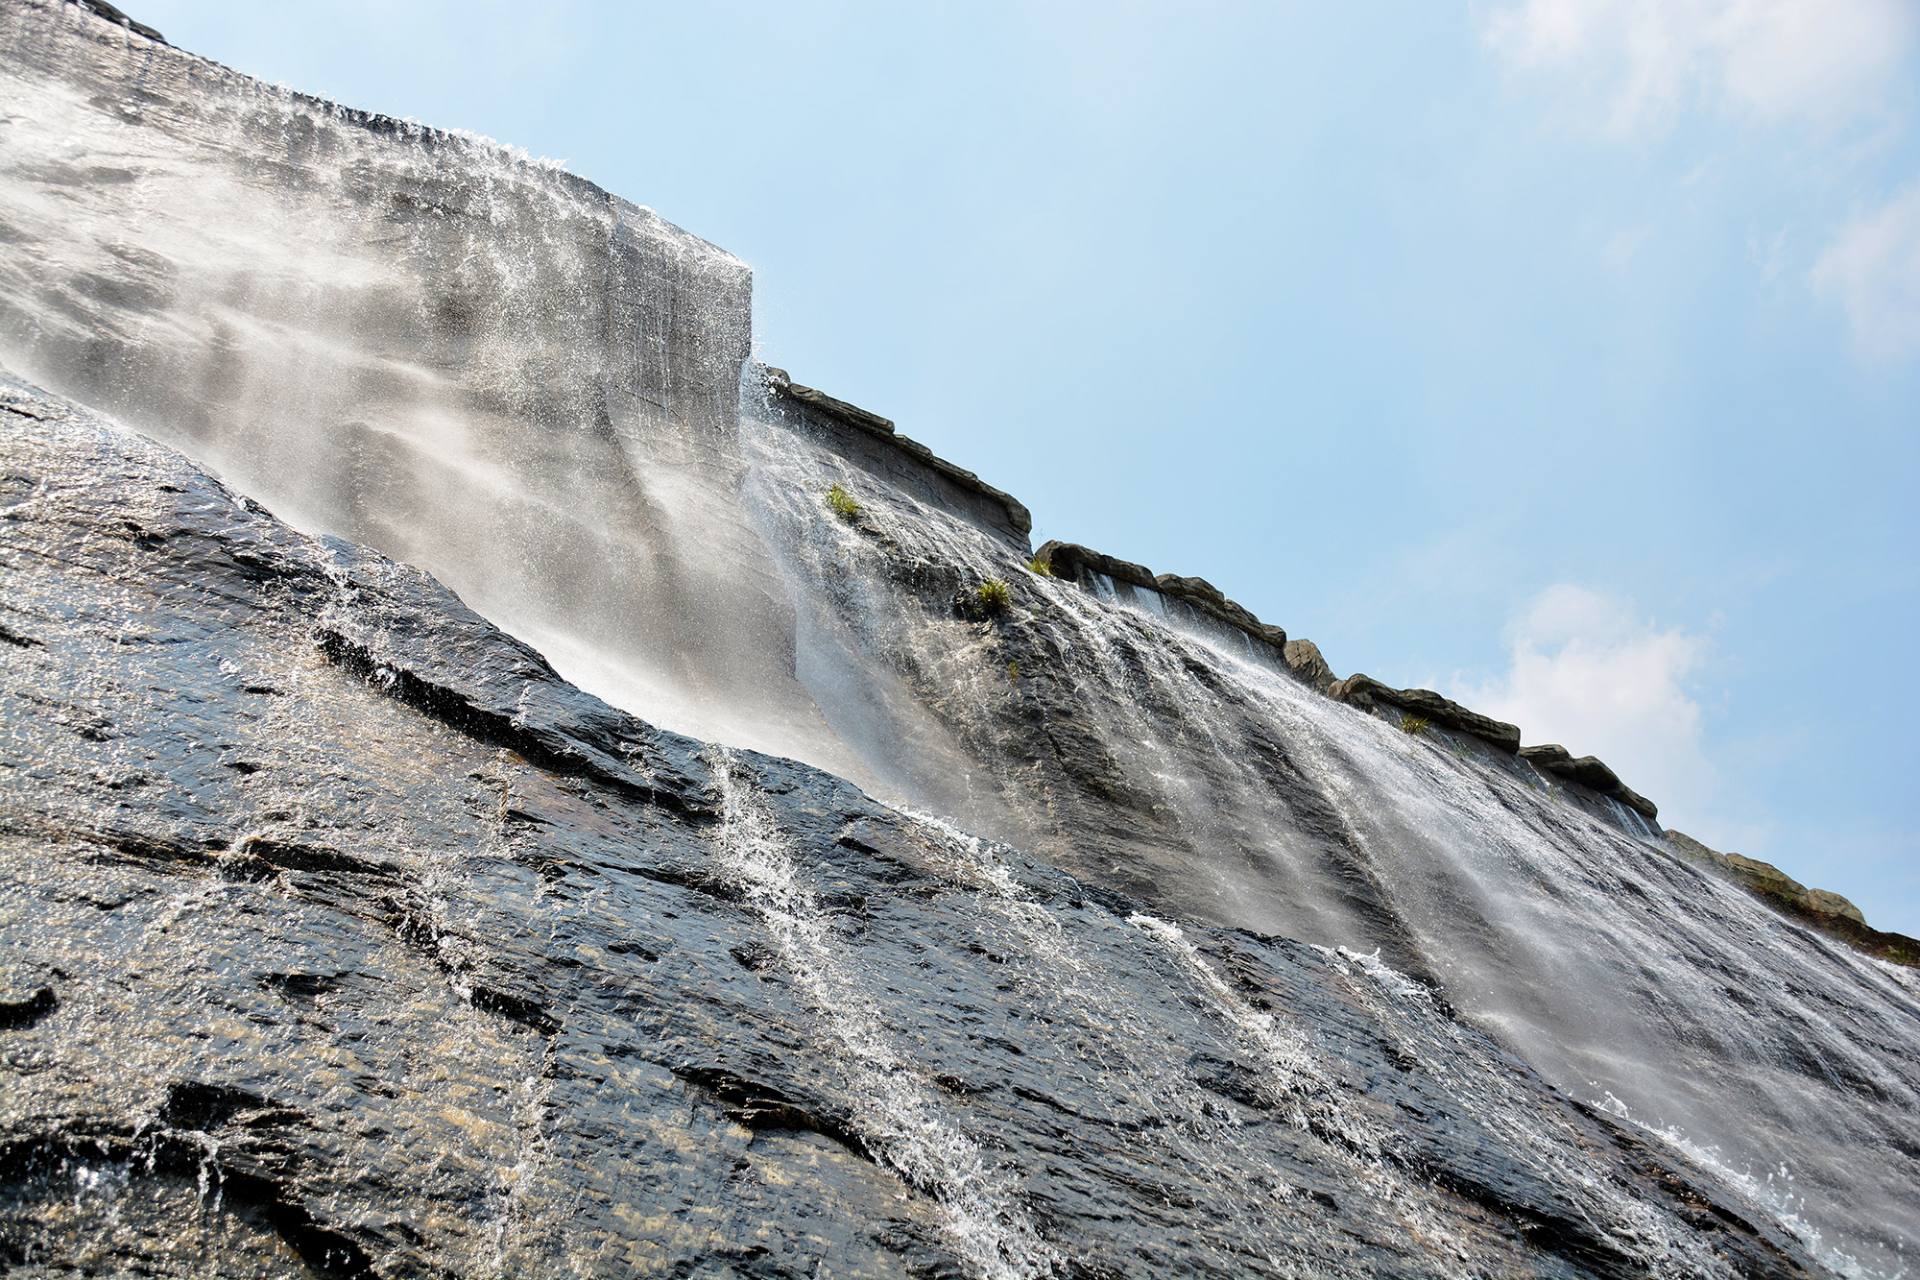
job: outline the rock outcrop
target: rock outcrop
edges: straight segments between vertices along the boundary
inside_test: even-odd
[[[132,18],[123,11],[105,0],[76,0],[80,5],[89,11],[137,35],[160,44],[167,43],[162,34],[155,28]]]
[[[1480,739],[1508,754],[1519,752],[1521,737],[1518,727],[1476,713],[1431,690],[1419,689],[1394,689],[1364,674],[1355,674],[1333,684],[1328,691],[1331,698],[1367,709],[1383,703]]]
[[[1866,953],[1899,965],[1920,968],[1920,941],[1896,932],[1877,930],[1868,924],[1861,909],[1844,896],[1830,891],[1808,888],[1770,863],[1735,853],[1722,853],[1681,832],[1670,829],[1665,832],[1669,846],[1686,859],[1713,868],[1716,872],[1736,883],[1784,915],[1806,923]]]
[[[1817,1267],[1797,1244],[1597,1110],[1570,1101],[1379,961],[1239,932],[1178,928],[1039,864],[887,809],[818,770],[665,734],[567,686],[535,651],[490,627],[429,577],[347,543],[300,536],[162,448],[17,385],[0,398],[0,562],[7,576],[0,678],[10,744],[0,784],[0,924],[7,955],[0,1070],[0,1260],[35,1272],[102,1271],[181,1276],[758,1275],[1434,1275],[1436,1264],[1496,1276],[1808,1275]]]
[[[749,362],[750,273],[736,258],[577,177],[491,142],[307,99],[153,42],[93,5],[16,0],[0,8],[0,363],[180,448],[192,464],[50,396],[13,388],[0,429],[0,1270],[197,1275],[1618,1275],[1895,1273],[1919,1245],[1920,1007],[1910,975],[1856,953],[1887,941],[1809,890],[1803,929],[1713,865],[1684,859],[1624,800],[1520,759],[1517,732],[1428,692],[1336,678],[1317,648],[1258,621],[1211,585],[1055,544],[1060,580],[1031,563],[1026,510],[864,411]],[[1574,774],[1612,789],[1612,771],[1562,753]],[[1792,1195],[1743,1174],[1789,1165]]]
[[[1428,689],[1394,689],[1361,673],[1339,681],[1311,640],[1290,643],[1283,628],[1263,622],[1204,579],[1171,574],[1154,574],[1144,566],[1112,557],[1075,543],[1054,540],[1042,545],[1035,558],[1048,564],[1056,575],[1087,584],[1096,576],[1119,586],[1154,592],[1269,645],[1288,670],[1313,687],[1337,700],[1370,710],[1376,703],[1387,703],[1450,728],[1465,732],[1511,754],[1520,750],[1520,731],[1517,727],[1476,713]]]
[[[915,492],[937,508],[973,513],[979,526],[1025,552],[1032,526],[1031,511],[1011,495],[983,481],[978,475],[935,455],[926,445],[898,433],[891,420],[792,380],[785,370],[762,366],[763,379],[770,393],[769,413],[785,418],[788,426],[815,434],[829,433],[842,457],[857,461],[896,486]]]
[[[1586,787],[1603,796],[1617,799],[1651,821],[1657,819],[1658,809],[1653,803],[1624,785],[1612,769],[1594,756],[1575,757],[1559,744],[1543,744],[1520,749],[1519,755],[1540,770]]]
[[[1034,558],[1048,565],[1055,575],[1082,582],[1097,574],[1117,586],[1144,590],[1173,601],[1271,647],[1277,654],[1283,651],[1288,639],[1283,628],[1262,622],[1252,612],[1228,598],[1207,579],[1166,573],[1156,575],[1143,566],[1115,558],[1078,544],[1055,540],[1043,544]]]
[[[1301,680],[1322,693],[1328,693],[1338,679],[1314,641],[1299,638],[1287,640],[1283,648],[1283,657],[1289,669]]]

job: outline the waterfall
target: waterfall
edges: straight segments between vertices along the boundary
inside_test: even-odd
[[[1184,1030],[1261,1062],[1268,1100],[1366,1176],[1370,1221],[1431,1238],[1467,1274],[1472,1249],[1437,1226],[1440,1198],[1377,1125],[1356,1119],[1324,1051],[1279,1011],[1250,1008],[1175,920],[1313,943],[1410,1056],[1463,1074],[1474,1120],[1535,1161],[1612,1247],[1662,1273],[1713,1274],[1673,1224],[1591,1168],[1565,1126],[1530,1116],[1497,1060],[1440,1008],[1443,1001],[1558,1087],[1653,1136],[1792,1230],[1843,1275],[1897,1276],[1920,1237],[1920,996],[1911,977],[1797,925],[1664,851],[1657,829],[1615,801],[1605,822],[1532,769],[1457,734],[1409,734],[1292,680],[1260,639],[1201,620],[1176,599],[1095,574],[1089,586],[1028,571],[1027,550],[923,454],[886,437],[837,435],[750,362],[750,274],[736,258],[560,169],[478,138],[346,111],[180,54],[77,36],[78,11],[46,0],[16,0],[0,18],[7,114],[0,122],[0,365],[174,445],[301,528],[352,538],[431,571],[487,618],[538,647],[570,681],[653,723],[718,743],[708,760],[722,805],[712,865],[747,905],[818,1019],[822,1042],[860,1104],[850,1123],[879,1160],[941,1203],[952,1248],[982,1277],[1038,1276],[1064,1263],[1024,1198],[1023,1174],[975,1139],[895,1036],[734,749],[805,760],[904,808],[978,905],[981,928],[1015,944],[1027,998],[1114,1065],[1109,1091],[1136,1111],[1144,1154],[1232,1166],[1241,1190],[1223,1212],[1245,1224],[1304,1193],[1184,1075],[1115,1050],[1149,1023],[1101,989],[1103,964],[1161,965],[1193,1016]],[[1143,904],[1112,955],[1067,945],[1052,909],[1030,898],[999,841]],[[1009,583],[1008,611],[986,619],[954,606],[991,579]],[[528,1086],[526,1162],[538,1161],[542,1098]],[[850,520],[823,502],[836,484],[859,503]]]
[[[971,759],[958,798],[896,773],[879,793],[963,818],[962,826],[1003,835],[1069,866],[1203,916],[1371,955],[1384,946],[1441,984],[1454,1005],[1577,1097],[1614,1096],[1684,1155],[1711,1148],[1736,1180],[1787,1163],[1796,1175],[1791,1213],[1764,1196],[1755,1199],[1845,1274],[1898,1275],[1920,1169],[1894,1136],[1920,1114],[1920,1001],[1891,968],[1782,920],[1754,899],[1666,854],[1655,830],[1623,806],[1609,825],[1564,799],[1531,768],[1443,734],[1416,736],[1326,699],[1216,634],[1119,600],[1117,592],[1020,575],[1021,625],[998,635],[928,606],[956,586],[1021,572],[991,536],[856,472],[825,450],[749,415],[750,493],[789,582],[828,616],[812,633],[846,668],[880,672],[879,721],[895,727],[933,707],[945,750]],[[1035,760],[1033,720],[1019,711],[1024,685],[1064,685],[1086,746],[1133,794],[1073,797],[1057,761]],[[818,494],[842,482],[868,502],[878,534],[840,526],[817,511]],[[1634,1211],[1615,1203],[1605,1211],[1631,1235]],[[854,747],[884,761],[888,739],[879,735]],[[1006,654],[1017,652],[1020,680],[1005,679]]]

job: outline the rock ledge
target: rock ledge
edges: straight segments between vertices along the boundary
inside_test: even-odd
[[[1370,709],[1378,702],[1385,702],[1480,739],[1510,754],[1519,752],[1521,736],[1518,727],[1474,712],[1431,690],[1421,689],[1394,689],[1364,674],[1356,674],[1334,684],[1328,692],[1335,700]]]
[[[1654,803],[1626,786],[1612,769],[1594,756],[1573,757],[1564,747],[1557,744],[1542,744],[1521,749],[1519,755],[1542,771],[1585,786],[1604,796],[1617,799],[1651,821],[1657,819],[1658,810]]]
[[[839,399],[817,389],[793,382],[785,369],[763,365],[767,385],[775,394],[804,406],[835,421],[888,444],[962,488],[1003,508],[1010,527],[1024,539],[1032,530],[1032,516],[1028,508],[1010,494],[984,481],[976,474],[938,456],[924,444],[898,433],[892,420]]]
[[[1894,932],[1878,930],[1868,925],[1861,910],[1844,896],[1830,891],[1807,888],[1770,863],[1735,853],[1721,853],[1675,829],[1665,832],[1670,847],[1683,858],[1712,869],[1742,887],[1784,915],[1795,918],[1863,952],[1896,964],[1920,969],[1920,940]]]
[[[1112,557],[1076,543],[1054,540],[1043,544],[1035,558],[1048,564],[1056,575],[1077,581],[1091,574],[1104,575],[1117,583],[1160,593],[1267,644],[1284,653],[1288,638],[1283,628],[1264,623],[1249,610],[1226,597],[1219,589],[1204,578],[1155,573],[1141,565]]]

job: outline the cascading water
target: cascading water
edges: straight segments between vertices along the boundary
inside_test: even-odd
[[[765,427],[751,482],[798,593],[821,601],[833,617],[816,631],[856,637],[860,655],[906,681],[980,764],[972,774],[977,818],[1077,870],[1207,917],[1370,953],[1384,946],[1440,981],[1453,1002],[1579,1098],[1612,1099],[1632,1118],[1748,1185],[1750,1170],[1791,1169],[1794,1197],[1756,1196],[1844,1274],[1899,1275],[1920,1198],[1920,1155],[1907,1137],[1920,1122],[1920,1002],[1906,973],[1783,921],[1752,898],[1648,845],[1654,829],[1622,807],[1617,829],[1562,801],[1525,761],[1502,762],[1469,741],[1412,735],[1323,698],[1238,644],[1180,629],[1163,610],[1022,573],[1003,547],[970,525],[896,494],[777,428]],[[1008,635],[926,610],[927,599],[993,575],[1019,579],[1024,619]],[[1082,734],[1077,760],[1047,759],[1046,730],[1012,710],[1040,679],[1065,685]],[[840,481],[870,498],[876,535],[835,523],[814,510],[817,493]],[[1065,777],[1076,763],[1118,776],[1125,788],[1089,799],[1112,810],[1106,823],[1074,806]],[[1018,652],[1019,679],[1007,679],[1005,654]]]
[[[1368,1190],[1363,1214],[1381,1231],[1414,1231],[1469,1274],[1478,1243],[1448,1238],[1439,1196],[1379,1126],[1349,1116],[1320,1053],[1278,1013],[1246,1007],[1169,916],[1286,935],[1317,945],[1408,1055],[1454,1073],[1474,1120],[1532,1161],[1609,1247],[1661,1274],[1715,1274],[1677,1226],[1590,1166],[1564,1123],[1534,1119],[1488,1049],[1443,1015],[1425,983],[1569,1094],[1659,1136],[1788,1226],[1842,1274],[1899,1276],[1920,1214],[1920,992],[1911,976],[1806,931],[1662,851],[1655,828],[1619,805],[1612,825],[1571,804],[1531,766],[1447,733],[1415,736],[1318,695],[1245,634],[1192,630],[1157,596],[1096,578],[1094,592],[1026,571],[1025,547],[886,440],[850,449],[747,365],[749,276],[732,257],[560,171],[479,140],[349,113],[140,42],[51,0],[21,0],[0,19],[7,107],[0,117],[0,364],[170,441],[304,528],[343,534],[430,569],[491,619],[536,645],[573,681],[667,728],[807,761],[938,818],[919,823],[1029,969],[1029,997],[1085,1048],[1056,1069],[1097,1090],[1105,1060],[1138,1118],[1142,1161],[1222,1159],[1242,1197],[1223,1211],[1252,1228],[1304,1179],[1217,1113],[1191,1078],[1115,1050],[1149,1024],[1102,989],[1103,955],[1070,945],[978,836],[1009,842],[1154,907],[1133,918],[1134,950],[1167,965],[1198,1010],[1188,1030],[1265,1062],[1264,1098],[1310,1131]],[[873,1107],[858,1119],[863,1142],[945,1206],[954,1247],[983,1275],[1039,1275],[1053,1257],[995,1155],[964,1136],[901,1063],[765,809],[722,751],[709,760],[724,797],[717,873],[752,904]],[[993,578],[1012,584],[1007,617],[969,620],[952,603]],[[544,1160],[540,1085],[519,1095],[525,1163]],[[501,1257],[509,1254],[519,1183],[495,1188]],[[821,503],[838,483],[863,506],[850,522]]]
[[[1052,1272],[1058,1260],[1019,1205],[1015,1174],[998,1165],[945,1114],[937,1089],[919,1078],[906,1056],[890,1039],[874,1004],[835,950],[831,917],[808,886],[774,818],[737,774],[732,753],[717,747],[707,756],[720,794],[722,822],[715,842],[722,875],[756,907],[784,963],[800,982],[832,1042],[830,1053],[848,1074],[847,1091],[859,1101],[852,1122],[863,1143],[912,1183],[935,1194],[944,1209],[943,1225],[959,1253],[984,1280],[1035,1280]]]

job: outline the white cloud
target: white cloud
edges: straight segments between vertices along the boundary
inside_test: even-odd
[[[1881,206],[1849,222],[1817,259],[1810,276],[1814,287],[1822,296],[1837,297],[1843,305],[1855,347],[1870,358],[1888,360],[1920,355],[1920,181],[1914,181]]]
[[[1706,637],[1680,629],[1659,627],[1639,615],[1628,601],[1576,585],[1562,584],[1545,589],[1523,608],[1509,628],[1509,669],[1492,680],[1476,682],[1455,677],[1450,693],[1468,707],[1521,726],[1527,743],[1559,742],[1576,755],[1595,755],[1608,762],[1628,785],[1657,801],[1667,813],[1701,814],[1710,806],[1716,779],[1704,753],[1702,708],[1687,686],[1707,654]]]
[[[1797,118],[1830,123],[1881,105],[1885,86],[1904,69],[1920,31],[1920,10],[1909,0],[1576,0],[1523,0],[1491,12],[1484,25],[1485,40],[1498,55],[1517,70],[1547,75],[1574,94],[1574,105],[1607,133],[1625,135],[1662,127],[1682,108],[1697,104],[1763,119]]]

